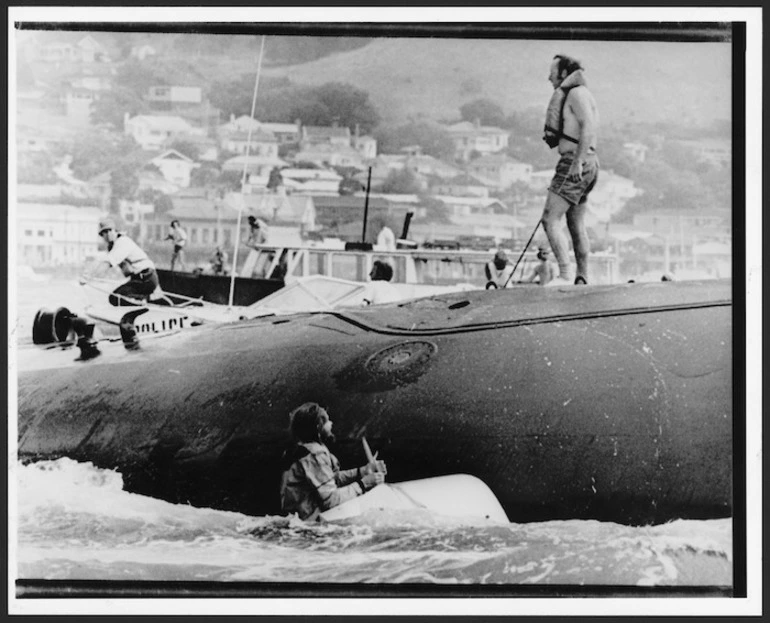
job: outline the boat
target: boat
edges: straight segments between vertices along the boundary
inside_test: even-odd
[[[315,245],[293,246],[253,245],[234,281],[233,305],[247,306],[280,289],[288,280],[316,275],[361,282],[366,280],[376,260],[388,262],[394,269],[392,284],[453,285],[464,283],[483,289],[487,283],[484,268],[494,254],[494,249],[488,252],[462,249],[398,248],[394,250],[382,250],[369,245],[349,243],[346,248]],[[161,287],[164,291],[219,304],[228,304],[232,277],[198,272],[182,272],[157,269]],[[589,257],[592,283],[599,285],[619,282],[617,256],[609,252],[596,252]],[[537,261],[536,252],[526,252],[510,282],[510,286],[527,283]]]
[[[280,513],[278,491],[280,456],[288,440],[288,412],[305,401],[320,401],[333,416],[338,442],[333,449],[343,465],[362,465],[361,439],[364,435],[389,467],[388,481],[399,482],[463,473],[486,482],[512,521],[582,518],[641,524],[680,518],[727,517],[732,511],[732,283],[727,280],[465,291],[363,308],[302,313],[205,326],[131,344],[114,341],[97,344],[101,355],[85,359],[76,348],[18,349],[18,457],[24,462],[65,457],[120,471],[126,490],[176,502],[260,515]]]

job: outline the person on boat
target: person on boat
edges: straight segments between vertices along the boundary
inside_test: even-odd
[[[510,287],[513,268],[508,261],[507,255],[503,249],[498,249],[495,254],[492,260],[485,265],[485,273],[487,280],[486,289],[492,289],[497,288]]]
[[[550,254],[547,248],[541,246],[538,250],[537,257],[539,261],[533,272],[528,282],[536,282],[543,286],[547,285],[551,281],[556,277],[556,270],[553,264],[550,260]]]
[[[212,272],[216,275],[221,275],[226,273],[226,266],[228,259],[228,254],[219,246],[217,246],[215,251],[210,260]]]
[[[187,236],[186,232],[181,226],[179,221],[175,219],[170,222],[170,231],[165,240],[172,240],[174,245],[171,260],[170,269],[173,273],[176,262],[178,261],[183,271],[187,270],[184,258],[184,247],[186,242]]]
[[[391,251],[396,250],[396,242],[395,235],[391,228],[384,224],[378,234],[376,243],[377,249],[384,251]]]
[[[555,90],[548,105],[543,139],[551,149],[557,146],[560,156],[549,189],[542,218],[542,222],[559,269],[559,274],[548,286],[571,284],[571,272],[567,243],[563,233],[562,218],[565,214],[572,241],[577,268],[574,280],[574,284],[586,284],[588,280],[588,259],[590,252],[590,244],[585,225],[586,200],[598,180],[599,164],[596,150],[599,119],[597,106],[593,96],[587,87],[580,61],[565,55],[555,55],[550,67],[549,79]]]
[[[402,298],[397,289],[393,286],[391,282],[393,275],[393,268],[388,262],[381,260],[375,260],[372,265],[372,268],[369,274],[369,282],[363,299],[364,305],[378,304],[392,302]]]
[[[149,258],[145,252],[128,236],[117,231],[114,220],[110,218],[106,218],[99,222],[98,234],[107,242],[107,258],[97,264],[89,275],[82,276],[80,281],[82,285],[89,279],[102,276],[111,267],[119,267],[123,274],[130,279],[118,287],[111,293],[108,300],[111,305],[118,306],[136,305],[136,301],[143,301],[148,299],[159,286],[159,282],[154,263]]]
[[[296,513],[302,520],[316,520],[322,512],[363,494],[370,489],[384,482],[387,469],[384,461],[376,460],[355,469],[341,470],[338,459],[330,452],[327,444],[333,442],[332,422],[326,410],[315,402],[307,402],[290,412],[290,428],[294,441],[283,457],[283,471],[280,488],[281,505],[283,512],[289,514]]]
[[[249,231],[249,236],[246,243],[248,246],[252,246],[260,244],[267,244],[268,227],[265,221],[260,218],[251,215],[248,217]]]

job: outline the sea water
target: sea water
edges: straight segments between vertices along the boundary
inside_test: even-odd
[[[175,504],[123,491],[121,474],[64,458],[17,466],[18,490],[17,566],[19,578],[238,582],[530,584],[641,586],[728,586],[732,584],[731,520],[679,520],[657,526],[633,527],[606,522],[573,520],[518,524],[479,525],[458,519],[387,511],[345,523],[306,523],[294,517],[271,516],[255,517],[238,513]]]
[[[17,578],[42,580],[126,580],[313,583],[438,584],[472,585],[681,586],[731,587],[733,578],[732,519],[674,521],[662,525],[637,527],[587,520],[553,521],[527,524],[475,525],[429,515],[382,513],[349,523],[309,524],[294,518],[274,516],[260,517],[170,503],[124,491],[120,473],[66,459],[15,466],[10,475],[15,480],[17,499],[10,499]],[[79,314],[86,300],[82,287],[71,279],[61,281],[25,273],[19,281],[16,301],[11,301],[9,318],[11,343],[31,347],[31,325],[37,309],[65,306]]]

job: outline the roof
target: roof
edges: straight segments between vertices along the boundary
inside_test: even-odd
[[[464,121],[449,126],[445,129],[451,133],[461,133],[484,134],[509,134],[509,132],[500,128],[492,126],[477,126],[473,123],[469,121]]]
[[[503,154],[488,154],[475,159],[467,165],[470,168],[477,166],[507,164],[526,166],[532,166]]]
[[[253,141],[268,142],[274,143],[279,141],[271,131],[267,131],[263,128],[260,128],[255,131],[252,131],[250,136],[248,131],[236,131],[230,132],[227,136],[227,140],[239,140],[245,142],[249,140]]]
[[[455,185],[472,186],[484,186],[483,182],[471,175],[467,173],[463,173],[445,181]]]
[[[365,197],[349,196],[313,196],[313,201],[317,209],[330,208],[357,209],[361,209],[363,215],[363,210],[365,203]],[[390,202],[385,199],[370,196],[369,201],[369,209],[385,209],[389,207]]]
[[[190,163],[195,162],[190,158],[186,156],[178,151],[174,149],[168,149],[157,156],[148,161],[154,163],[157,161],[166,159],[173,160],[171,159],[181,160]]]
[[[346,138],[350,138],[350,130],[346,127],[322,126],[303,126],[302,129],[303,136],[310,138],[330,138],[335,137]]]
[[[152,129],[176,131],[189,131],[192,127],[187,121],[180,117],[176,116],[139,115],[138,115],[128,119],[128,123],[140,123],[145,124]]]
[[[242,195],[244,211],[261,217],[270,222],[276,223],[280,222],[299,223],[305,220],[307,210],[312,210],[315,203],[315,198],[308,195],[283,195],[267,194],[259,195],[253,194],[251,195]]]

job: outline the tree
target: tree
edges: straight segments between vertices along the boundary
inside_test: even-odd
[[[465,104],[460,107],[460,113],[463,120],[473,122],[478,119],[482,125],[500,127],[504,126],[506,118],[502,108],[496,103],[489,99],[483,98],[471,101]]]
[[[424,220],[427,222],[446,223],[452,223],[445,204],[440,200],[430,196],[424,195],[420,195],[420,205],[426,209],[426,215]]]
[[[435,123],[420,121],[413,121],[400,126],[380,127],[375,130],[374,135],[378,142],[380,153],[397,153],[406,146],[419,145],[423,153],[444,160],[453,160],[455,148],[453,140],[447,130]]]
[[[420,185],[414,173],[408,169],[403,169],[390,171],[383,183],[381,187],[381,192],[385,193],[406,194],[413,194],[420,191]]]
[[[204,187],[213,185],[220,179],[220,171],[216,166],[209,164],[205,164],[192,170],[191,175],[191,185],[194,187]]]
[[[326,84],[307,90],[301,100],[293,104],[291,116],[302,120],[303,124],[312,125],[329,126],[335,123],[353,130],[358,126],[361,132],[368,133],[379,123],[380,116],[369,100],[369,94],[346,83],[326,83]]]

